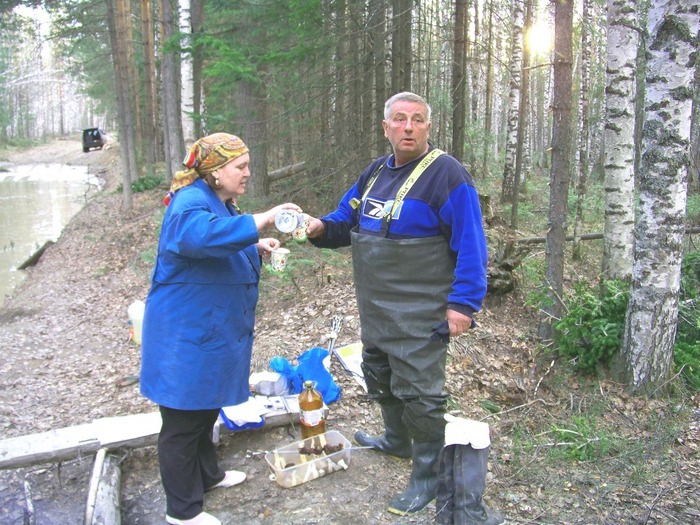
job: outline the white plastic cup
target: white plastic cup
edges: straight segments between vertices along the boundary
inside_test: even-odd
[[[273,271],[278,272],[283,272],[286,268],[287,260],[290,250],[285,248],[279,248],[271,252],[271,266]]]
[[[128,313],[130,329],[129,331],[130,337],[136,344],[140,345],[141,343],[142,331],[145,308],[145,303],[140,300],[135,300],[128,308]]]
[[[306,230],[309,224],[309,215],[302,214],[297,228],[292,231],[292,237],[295,241],[302,242],[307,239],[307,232]]]

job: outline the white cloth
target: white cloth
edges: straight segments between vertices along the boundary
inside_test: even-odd
[[[445,446],[457,444],[466,445],[470,444],[475,449],[484,449],[490,446],[490,442],[489,425],[486,423],[468,419],[458,418],[449,414],[445,414],[445,419],[447,422],[445,429]]]
[[[242,426],[248,423],[258,423],[262,421],[262,415],[268,411],[255,397],[250,397],[248,401],[239,405],[224,407],[222,409],[226,417],[236,425],[238,426]]]

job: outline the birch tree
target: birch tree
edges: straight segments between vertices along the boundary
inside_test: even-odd
[[[510,55],[510,64],[509,71],[510,75],[507,135],[505,149],[505,158],[501,196],[501,202],[513,202],[517,197],[515,193],[515,169],[518,139],[519,108],[521,100],[521,89],[523,54],[523,35],[524,15],[523,4],[518,0],[514,0],[512,10],[512,47]]]
[[[180,56],[181,117],[183,138],[186,145],[192,144],[198,137],[195,137],[194,112],[193,60],[192,53],[193,44],[192,37],[191,9],[190,0],[179,0],[179,26],[180,32],[183,36],[182,49]]]
[[[646,386],[664,380],[669,374],[673,358],[673,348],[677,327],[687,190],[687,171],[690,153],[690,134],[695,68],[700,27],[700,13],[695,0],[654,0],[650,8],[648,21],[649,31],[646,113],[643,137],[638,214],[635,228],[631,290],[623,344],[623,353],[627,376],[633,389],[642,389]]]
[[[591,9],[591,0],[583,0],[583,7],[581,29],[581,47],[580,52],[581,62],[579,107],[580,107],[579,172],[576,186],[577,200],[573,232],[573,256],[575,260],[580,260],[582,256],[581,233],[583,226],[583,206],[588,187],[590,138],[589,121],[589,93],[591,50],[591,39],[590,35],[592,22]]]
[[[618,279],[627,281],[631,278],[634,218],[635,154],[634,132],[635,128],[636,61],[639,38],[636,0],[608,0],[607,69],[605,143],[605,206],[604,251],[602,265],[603,279]]]

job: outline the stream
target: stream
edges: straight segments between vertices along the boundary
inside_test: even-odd
[[[0,297],[3,301],[25,279],[25,271],[16,269],[48,241],[56,241],[67,224],[76,213],[81,210],[90,194],[99,188],[100,181],[96,177],[89,175],[87,166],[80,165],[48,164],[25,164],[19,165],[4,163],[0,166],[0,250]]]

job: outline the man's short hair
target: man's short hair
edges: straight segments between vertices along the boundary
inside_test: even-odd
[[[384,117],[387,121],[391,115],[391,109],[394,103],[399,101],[416,102],[425,106],[427,114],[426,117],[429,123],[431,120],[431,113],[432,111],[430,106],[423,97],[411,92],[401,92],[390,97],[386,102],[384,108]]]

